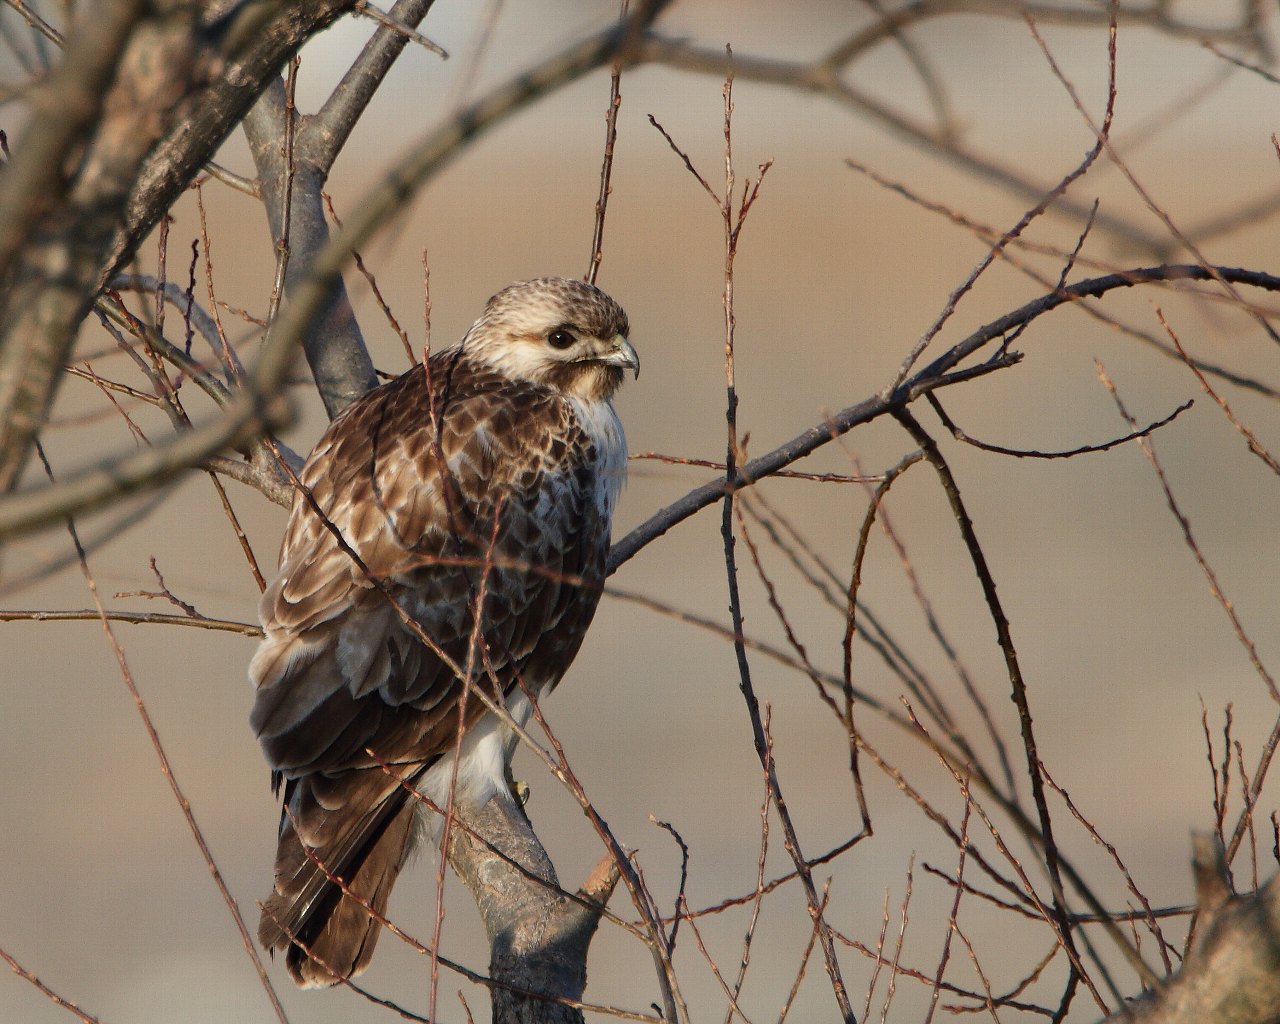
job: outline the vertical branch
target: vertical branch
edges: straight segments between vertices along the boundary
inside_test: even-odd
[[[621,104],[620,83],[622,67],[620,61],[614,60],[611,71],[611,83],[609,104],[606,114],[606,133],[600,177],[600,187],[595,207],[595,220],[589,267],[584,279],[589,283],[595,284],[603,255],[603,236],[608,199],[611,194],[611,177],[617,133],[617,116]],[[622,0],[620,14],[622,20],[626,19],[630,0]]]
[[[1109,147],[1109,138],[1116,100],[1116,22],[1119,0],[1112,0],[1109,13],[1108,88],[1107,100],[1101,128],[1089,123],[1097,135],[1097,141],[1079,164],[1067,174],[1030,209],[1024,213],[1016,224],[999,238],[960,285],[953,290],[940,314],[908,354],[892,382],[881,394],[888,395],[904,381],[921,355],[949,320],[961,299],[976,283],[978,279],[1012,242],[1021,237],[1028,226],[1063,196],[1071,184],[1083,176],[1091,168],[1105,148]],[[1034,38],[1041,41],[1034,21],[1024,8],[1024,14]],[[1064,83],[1079,106],[1073,88],[1062,78]],[[1056,73],[1057,68],[1046,48],[1045,53]]]
[[[300,65],[300,57],[295,55],[289,63],[285,86],[284,127],[281,154],[283,169],[283,198],[281,206],[280,231],[275,241],[276,255],[276,268],[266,321],[269,325],[274,322],[283,296],[290,252],[290,230],[294,187],[296,176],[295,147],[297,114],[296,107],[296,94],[297,78]]]
[[[980,584],[1004,659],[1011,686],[1011,697],[1017,709],[1033,800],[1037,814],[1046,869],[1053,893],[1052,919],[1064,951],[1071,962],[1072,970],[1063,999],[1061,1015],[1065,1016],[1073,993],[1080,980],[1087,980],[1073,937],[1074,922],[1067,906],[1062,880],[1062,865],[1053,830],[1052,818],[1048,806],[1027,690],[1007,617],[998,596],[994,579],[953,475],[932,436],[903,408],[892,412],[923,452],[939,476]],[[1145,980],[1154,982],[1156,976],[1132,948],[1117,937],[1121,949]]]
[[[157,231],[158,239],[156,286],[155,286],[153,321],[157,334],[163,335],[166,309],[165,293],[167,282],[167,248],[169,229],[174,219],[166,213],[160,220]]]
[[[422,251],[421,262],[423,270],[423,315],[424,337],[422,361],[424,365],[429,363],[431,351],[431,325],[432,303],[430,284],[430,267],[428,251],[426,247]]]
[[[475,590],[472,606],[473,627],[468,641],[467,656],[461,694],[457,706],[457,722],[446,801],[440,835],[440,846],[436,876],[436,901],[433,932],[429,992],[429,1017],[434,1020],[436,1016],[439,978],[439,950],[445,913],[444,898],[446,868],[457,808],[456,794],[459,770],[462,762],[462,747],[467,721],[466,714],[475,675],[477,655],[482,653],[487,643],[483,635],[484,609],[502,512],[502,501],[494,510],[489,541],[480,573],[479,588],[468,587]],[[433,449],[440,456],[439,431],[435,431]],[[424,362],[424,371],[431,387],[429,362]],[[442,475],[450,471],[446,462],[439,467]]]
[[[821,903],[781,791],[752,680],[744,639],[741,602],[735,553],[734,498],[739,479],[737,465],[740,447],[737,429],[737,396],[734,357],[736,318],[734,306],[734,266],[738,244],[745,220],[770,164],[763,164],[753,188],[749,180],[744,186],[742,199],[734,211],[735,176],[732,155],[732,71],[724,83],[724,149],[725,187],[719,203],[724,224],[724,276],[723,303],[725,340],[726,426],[726,484],[722,506],[721,530],[740,689],[747,705],[756,753],[769,782],[784,834],[784,844],[793,859],[802,881],[809,910],[816,924],[828,974],[842,1020],[855,1022],[835,953],[831,934],[823,919]]]
[[[179,784],[155,726],[130,670],[124,651],[116,637],[98,592],[96,580],[91,571],[74,520],[68,515],[65,524],[74,546],[79,564],[107,640],[115,655],[121,676],[138,712],[159,762],[160,768],[195,840],[208,870],[232,917],[246,952],[253,964],[279,1024],[288,1024],[287,1018],[234,898],[225,882],[196,820],[190,803]],[[36,442],[36,453],[49,479],[53,482],[53,473],[42,446]]]
[[[924,1024],[931,1024],[936,1012],[946,967],[949,961],[953,934],[958,930],[958,916],[961,900],[964,893],[964,874],[969,846],[968,833],[972,807],[968,778],[961,781],[961,793],[964,803],[964,809],[960,827],[959,850],[954,898],[948,919],[946,933],[938,967],[933,980],[929,1008]]]

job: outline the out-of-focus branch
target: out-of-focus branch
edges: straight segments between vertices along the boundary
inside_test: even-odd
[[[896,10],[886,12],[876,24],[854,35],[832,53],[828,59],[842,62],[888,39],[905,27],[935,17],[950,15],[977,15],[1021,20],[1028,15],[1038,23],[1080,27],[1099,27],[1108,24],[1109,14],[1108,5],[1085,6],[1039,2],[1009,4],[1001,0],[912,0]],[[1262,27],[1244,14],[1236,21],[1218,25],[1201,25],[1181,18],[1173,5],[1160,0],[1140,4],[1120,4],[1116,12],[1120,23],[1151,28],[1164,35],[1199,42],[1210,40],[1242,46],[1265,56],[1271,51]]]
[[[120,274],[111,281],[111,288],[118,291],[131,291],[154,294],[159,291],[165,301],[182,312],[184,318],[189,319],[191,328],[207,342],[215,356],[221,356],[221,345],[216,322],[209,312],[193,300],[188,293],[173,282],[161,282],[153,276],[144,274]],[[229,397],[224,388],[223,399]]]
[[[237,3],[213,17],[197,4],[146,5],[125,0],[95,6],[92,25],[77,25],[70,35],[67,50],[14,153],[14,161],[0,182],[0,261],[5,288],[0,295],[0,493],[14,488],[51,402],[75,332],[101,288],[226,135],[278,64],[309,35],[330,22],[351,1],[309,4],[304,13],[280,0]],[[76,160],[65,160],[74,145],[81,149]]]
[[[145,5],[139,0],[117,0],[99,5],[94,14],[94,32],[75,32],[64,60],[32,94],[33,117],[30,125],[13,147],[13,157],[0,184],[0,277],[7,273],[36,221],[47,211],[48,198],[45,190],[63,181],[63,166],[72,147],[82,143],[92,134],[128,38],[145,13]]]
[[[271,397],[283,394],[282,385],[292,360],[293,336],[270,339],[244,385],[215,421],[174,436],[167,444],[148,448],[70,475],[53,484],[12,494],[0,501],[0,541],[41,527],[76,512],[97,508],[125,494],[158,485],[224,449],[239,447],[264,431],[281,427],[287,420],[286,410]]]
[[[853,159],[847,159],[846,164],[856,171],[867,176],[878,185],[931,213],[944,217],[952,223],[971,232],[986,245],[991,246],[1002,237],[1003,232],[991,225],[982,223],[944,204],[926,199],[902,183],[889,178]],[[1000,254],[1000,258],[1043,287],[1056,288],[1052,280],[1033,268],[1028,261],[1015,257],[1011,250],[1017,248],[1027,252],[1051,255],[1056,259],[1067,259],[1069,254],[1058,247],[1031,241],[1024,236],[1013,240]],[[1109,316],[1089,305],[1080,305],[1082,311],[1173,360],[1185,361],[1174,346],[1147,331]],[[1224,365],[1193,359],[1192,364],[1195,369],[1270,398],[1280,398],[1280,391],[1255,378],[1238,372]],[[1077,253],[1070,257],[1076,266],[1109,271],[1118,270],[1113,264]],[[1211,301],[1236,302],[1230,296],[1205,290],[1200,297]],[[1249,219],[1254,220],[1268,212],[1260,206],[1253,210]],[[1273,205],[1280,201],[1280,193],[1268,200]],[[1197,237],[1207,238],[1205,228],[1197,231]]]
[[[840,69],[821,62],[811,64],[735,54],[733,64],[736,78],[817,93],[872,120],[899,138],[982,179],[995,183],[1020,199],[1038,203],[1050,188],[1007,165],[971,150],[946,132],[940,133],[898,111],[867,93],[850,85],[841,78]],[[720,51],[697,47],[683,41],[652,34],[646,37],[642,55],[644,60],[702,74],[723,74],[725,56]],[[1117,215],[1101,212],[1094,218],[1096,226],[1161,259],[1168,252],[1171,244],[1168,238]],[[1091,205],[1061,196],[1051,209],[1081,222],[1088,217]]]
[[[966,147],[946,122],[935,127],[916,120],[847,82],[843,76],[850,63],[913,24],[937,17],[966,14],[1022,19],[1026,14],[1039,23],[1105,27],[1109,17],[1108,4],[1089,8],[1047,3],[1009,4],[999,0],[917,0],[893,11],[883,12],[873,25],[855,32],[821,58],[809,64],[736,53],[732,59],[736,78],[815,93],[880,125],[896,137],[983,180],[987,180],[1030,202],[1038,202],[1050,188],[1015,168]],[[1203,26],[1178,18],[1167,2],[1119,6],[1119,21],[1148,26],[1168,36],[1199,41],[1210,39],[1264,53],[1269,49],[1263,32],[1246,18],[1220,26]],[[647,33],[640,59],[721,78],[725,65],[724,52],[655,33]],[[1130,219],[1100,211],[1094,218],[1096,227],[1160,260],[1170,257],[1177,242]],[[1240,224],[1236,210],[1186,230],[1187,238],[1220,233],[1224,224]],[[1089,215],[1089,204],[1060,196],[1051,211],[1083,222]],[[1280,208],[1273,194],[1249,204],[1254,217],[1277,212]]]
[[[87,307],[73,287],[61,295],[42,295],[50,275],[40,272],[40,264],[52,258],[74,259],[75,238],[39,240],[26,260],[21,259],[37,225],[59,211],[59,200],[71,186],[63,173],[71,150],[88,139],[96,125],[127,40],[144,15],[145,5],[137,0],[115,0],[94,10],[95,31],[76,33],[64,60],[33,97],[33,117],[14,149],[14,157],[0,180],[0,280],[7,280],[20,301],[3,303],[4,325],[0,332],[0,494],[12,490],[26,462],[33,438],[43,424],[71,336],[67,328],[46,338],[30,307],[22,317],[14,315],[40,297],[55,307],[69,305],[77,323]]]
[[[236,447],[247,457],[247,462],[214,453],[202,462],[203,468],[234,479],[258,490],[271,501],[286,508],[290,507],[295,491],[280,461],[286,462],[295,472],[301,469],[303,459],[277,439],[269,445],[255,435]],[[123,325],[141,339],[149,349],[187,376],[221,408],[226,408],[234,399],[236,391],[224,384],[202,365],[170,342],[153,327],[132,317]],[[163,291],[167,300],[179,304],[216,353],[220,342],[216,325],[208,313],[194,304],[187,311],[186,294],[170,282]],[[153,290],[159,283],[147,275],[118,275],[112,285],[141,290]],[[120,316],[104,301],[100,300],[98,306],[100,312],[116,320]],[[190,426],[183,417],[178,420],[179,430]]]
[[[184,117],[166,126],[166,132],[141,168],[126,208],[123,227],[115,238],[104,272],[104,279],[120,270],[141,241],[232,130],[236,127],[283,65],[310,37],[329,26],[354,6],[354,0],[312,0],[303,6],[279,0],[243,0],[211,26],[207,34],[213,43],[221,43],[213,65],[219,73],[202,82],[184,106]]]

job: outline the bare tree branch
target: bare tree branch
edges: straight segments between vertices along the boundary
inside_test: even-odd
[[[498,1021],[536,1020],[550,1024],[577,1024],[584,1019],[580,1009],[566,1003],[532,999],[523,992],[541,992],[552,998],[579,1002],[585,989],[587,952],[603,907],[620,876],[610,857],[605,873],[594,875],[579,895],[588,902],[576,902],[559,894],[555,870],[521,809],[512,801],[490,800],[480,811],[468,814],[461,808],[454,809],[470,827],[450,831],[449,860],[475,899],[489,938],[491,952],[490,975],[499,985],[493,988],[493,1020]]]
[[[7,286],[0,300],[0,493],[14,489],[51,402],[73,337],[95,296],[238,119],[266,78],[308,35],[329,23],[338,11],[322,3],[310,5],[304,18],[280,0],[238,4],[210,22],[202,9],[183,4],[143,19],[147,6],[126,0],[111,0],[104,26],[75,33],[46,106],[40,107],[15,154],[15,167],[0,183],[0,264]],[[64,182],[60,156],[84,130],[73,127],[93,117],[100,101],[103,117],[75,167],[75,177]]]
[[[378,29],[317,114],[300,118],[294,154],[295,187],[285,190],[286,169],[279,143],[284,134],[284,92],[279,82],[273,83],[245,118],[245,128],[257,169],[273,239],[281,239],[286,190],[292,193],[289,217],[291,253],[286,278],[286,290],[290,295],[305,278],[313,257],[330,239],[321,196],[335,160],[370,100],[410,38],[403,31],[384,25]],[[334,280],[332,300],[317,328],[304,335],[303,346],[329,417],[376,384],[375,372],[341,277]],[[399,24],[416,27],[430,10],[433,0],[400,0],[389,14]]]
[[[1213,836],[1197,835],[1194,839],[1194,866],[1201,919],[1196,944],[1176,978],[1129,1004],[1106,1021],[1110,1024],[1273,1024],[1280,1020],[1280,884],[1275,877],[1258,892],[1243,896],[1232,896],[1223,851]]]
[[[843,76],[851,62],[911,25],[936,17],[972,14],[1021,19],[1025,15],[1043,23],[1085,26],[1106,26],[1109,17],[1107,4],[1083,7],[1049,3],[1008,4],[1000,0],[914,0],[893,11],[885,12],[871,27],[856,31],[816,62],[804,63],[735,53],[734,66],[737,78],[815,93],[865,117],[902,140],[1024,200],[1037,203],[1050,188],[1017,169],[969,148],[945,123],[937,128],[917,121],[864,90],[849,84]],[[1201,25],[1178,18],[1166,2],[1118,6],[1119,21],[1150,26],[1169,36],[1198,40],[1213,39],[1263,53],[1268,49],[1264,34],[1241,20],[1221,25]],[[723,52],[651,32],[645,38],[641,59],[720,78],[724,67]],[[1166,234],[1153,232],[1131,219],[1102,211],[1095,220],[1099,228],[1160,260],[1168,258],[1177,248]],[[1224,227],[1280,212],[1275,193],[1251,202],[1248,215],[1236,210],[1185,230],[1187,238],[1204,238],[1221,233]],[[1089,205],[1065,196],[1056,201],[1050,212],[1082,221],[1088,216]]]
[[[87,310],[87,300],[74,285],[55,287],[51,263],[73,260],[83,241],[69,233],[63,198],[74,186],[63,174],[69,152],[93,133],[126,44],[147,9],[141,0],[110,0],[94,11],[95,30],[78,32],[65,59],[33,97],[34,114],[0,183],[0,279],[12,282],[3,305],[0,332],[0,495],[13,489],[28,459],[32,441],[43,423],[69,346],[73,329]],[[34,252],[21,259],[37,224],[54,213],[63,221],[63,237],[37,240]],[[72,223],[79,229],[79,217],[72,215]]]
[[[909,403],[921,395],[972,377],[1001,369],[1018,360],[998,357],[966,371],[955,371],[960,362],[992,341],[1064,304],[1103,295],[1110,291],[1153,281],[1212,280],[1215,274],[1197,265],[1171,265],[1141,268],[1082,281],[1043,296],[983,326],[895,388],[886,398],[875,396],[841,410],[777,448],[744,464],[732,486],[738,490],[793,464],[853,428]],[[719,500],[729,485],[724,477],[694,489],[650,517],[613,545],[609,561],[610,573],[672,527]],[[1280,277],[1240,268],[1218,267],[1213,270],[1225,280],[1280,292]]]

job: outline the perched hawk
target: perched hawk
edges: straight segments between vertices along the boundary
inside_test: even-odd
[[[286,949],[286,968],[301,987],[327,986],[366,968],[381,927],[363,906],[330,881],[306,850],[381,915],[415,836],[416,801],[378,762],[390,764],[441,807],[446,804],[460,725],[463,729],[455,798],[477,807],[494,794],[510,797],[505,775],[515,737],[464,684],[501,698],[522,724],[531,712],[525,690],[542,696],[558,683],[577,652],[600,597],[614,507],[626,469],[625,439],[611,400],[627,369],[639,372],[624,311],[602,291],[576,280],[545,278],[512,285],[494,296],[460,343],[355,401],[335,419],[306,462],[282,546],[279,571],[260,601],[265,636],[248,669],[257,693],[250,721],[284,795],[273,891],[266,902],[258,937],[268,949]],[[415,622],[431,643],[425,644],[403,617]]]

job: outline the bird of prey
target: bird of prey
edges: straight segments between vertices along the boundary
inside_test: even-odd
[[[511,799],[506,773],[516,737],[477,695],[485,692],[523,725],[530,712],[528,695],[544,696],[562,677],[579,649],[601,594],[613,511],[626,470],[626,441],[611,400],[626,370],[640,371],[625,312],[595,286],[567,279],[542,278],[509,286],[495,295],[459,343],[355,401],[333,421],[302,468],[276,576],[260,599],[264,637],[249,667],[256,694],[250,720],[283,797],[273,891],[265,903],[258,938],[268,950],[284,949],[287,969],[300,987],[326,987],[367,968],[381,927],[389,893],[418,832],[413,821],[421,805],[385,766],[443,808],[455,783],[455,799],[477,808],[494,795]]]

